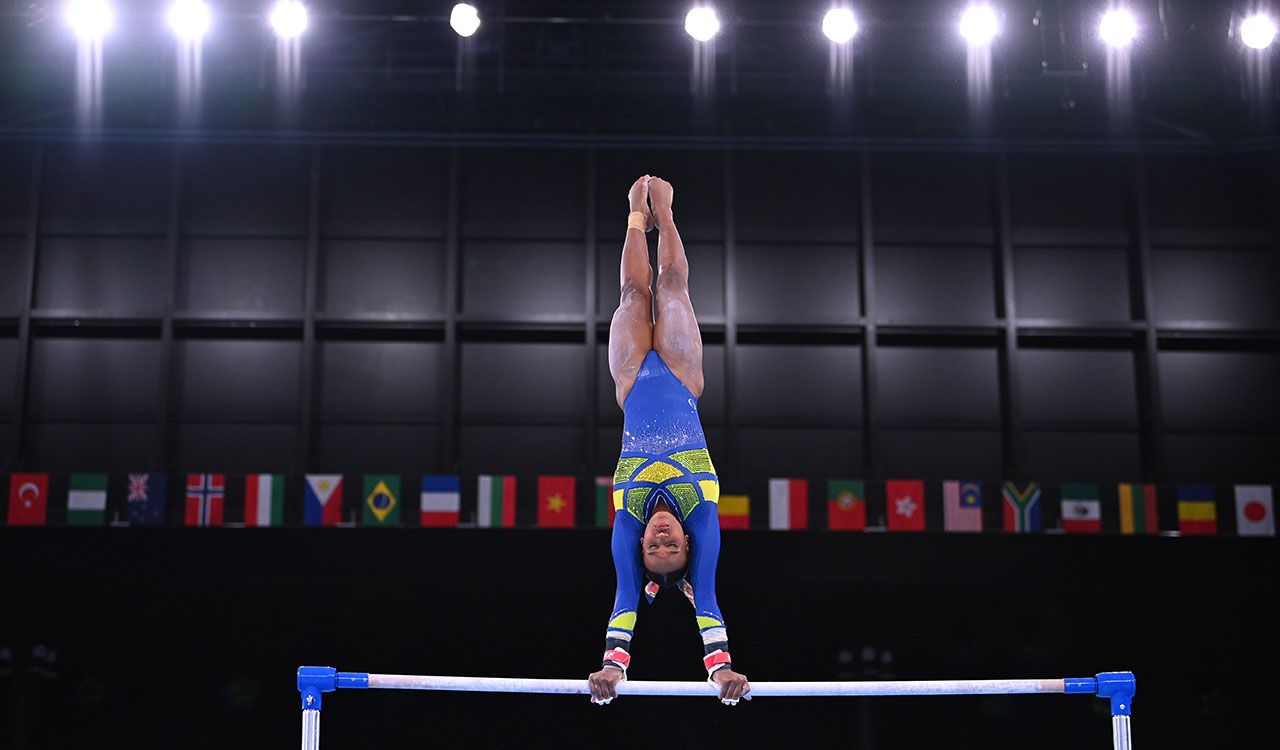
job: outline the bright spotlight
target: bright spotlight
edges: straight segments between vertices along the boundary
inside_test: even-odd
[[[209,29],[211,22],[211,15],[208,6],[201,0],[176,0],[170,7],[167,18],[170,27],[179,38],[186,40],[195,40],[201,38]]]
[[[1109,46],[1116,48],[1122,48],[1131,44],[1138,34],[1138,26],[1132,14],[1124,8],[1113,8],[1105,13],[1099,25],[1099,36]]]
[[[822,29],[825,36],[834,42],[842,44],[852,39],[857,33],[859,28],[854,15],[852,11],[846,8],[833,8],[826,13],[823,20]]]
[[[308,25],[308,10],[299,0],[279,0],[272,9],[270,15],[270,24],[278,36],[284,39],[292,39],[301,35]]]
[[[453,7],[450,17],[450,25],[459,36],[470,37],[476,32],[480,25],[480,20],[478,12],[474,6],[464,3],[459,3]]]
[[[1264,14],[1255,14],[1248,17],[1240,24],[1240,38],[1246,46],[1256,50],[1262,50],[1271,45],[1277,34],[1277,24],[1272,18]]]
[[[115,14],[114,9],[104,0],[72,0],[66,7],[64,14],[65,19],[76,35],[83,39],[100,39],[110,32],[114,26]]]
[[[696,40],[700,42],[706,42],[716,35],[720,29],[720,22],[713,8],[707,7],[695,7],[687,13],[685,26],[687,33]]]
[[[973,46],[984,46],[990,44],[999,31],[996,13],[989,5],[971,5],[965,11],[962,16],[959,27],[960,34]]]

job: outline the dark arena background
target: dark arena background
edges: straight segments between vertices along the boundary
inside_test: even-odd
[[[0,747],[296,748],[300,664],[394,673],[586,679],[598,666],[614,590],[606,498],[623,431],[606,354],[632,181],[646,173],[670,180],[705,349],[701,415],[723,490],[718,595],[733,640],[734,668],[756,681],[1061,677],[1131,669],[1138,677],[1132,728],[1140,748],[1275,748],[1280,732],[1278,567],[1272,492],[1280,479],[1280,150],[1274,3],[1177,0],[996,0],[970,16],[963,0],[715,1],[716,36],[691,2],[476,2],[478,30],[449,1],[309,0],[303,32],[267,0],[168,3],[0,1],[0,583]],[[623,697],[602,708],[580,696],[344,691],[325,697],[324,747],[598,747],[1105,748],[1112,738],[1107,704],[1087,696],[759,699],[730,708],[712,699]],[[684,598],[665,593],[639,609],[631,679],[704,681],[701,645]],[[956,480],[981,501],[981,533],[956,532],[947,511]],[[514,488],[514,516],[488,515],[488,481]],[[210,13],[206,34],[177,39],[168,20],[189,31],[196,7]],[[1039,497],[1021,532],[1007,514],[1026,493]],[[320,518],[316,474],[343,485]],[[425,475],[445,518],[420,513]],[[832,529],[851,507],[866,517],[857,531]],[[262,480],[282,489],[249,509]]]

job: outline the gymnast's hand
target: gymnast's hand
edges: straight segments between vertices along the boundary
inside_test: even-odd
[[[607,704],[617,696],[616,686],[625,679],[625,673],[620,669],[608,666],[588,676],[588,682],[591,693],[591,702],[602,705]]]
[[[630,211],[643,213],[646,221],[645,231],[647,232],[653,228],[654,224],[649,204],[649,185],[652,178],[647,174],[637,179],[630,189],[628,195]]]
[[[721,701],[726,705],[736,705],[740,699],[750,700],[750,686],[746,677],[729,669],[720,669],[712,674],[711,680],[719,686]]]

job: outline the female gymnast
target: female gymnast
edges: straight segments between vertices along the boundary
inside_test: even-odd
[[[720,543],[718,514],[719,486],[698,415],[697,400],[703,391],[702,341],[688,292],[688,262],[672,216],[673,187],[661,178],[645,176],[636,181],[629,191],[630,213],[621,264],[621,299],[610,328],[609,363],[624,421],[621,456],[614,477],[613,500],[616,513],[611,541],[617,580],[614,608],[607,627],[603,669],[588,676],[593,703],[605,704],[613,699],[631,661],[629,650],[641,591],[651,601],[663,586],[680,590],[692,603],[704,646],[704,664],[725,705],[750,697],[748,678],[732,670],[725,627],[716,599],[714,584]],[[646,232],[656,226],[659,232],[656,298],[651,290],[652,277]]]

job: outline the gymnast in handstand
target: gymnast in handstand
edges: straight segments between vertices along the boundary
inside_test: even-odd
[[[629,189],[630,213],[621,264],[621,300],[610,327],[609,363],[624,421],[621,456],[614,476],[613,501],[616,513],[612,536],[612,552],[617,578],[615,602],[607,628],[603,667],[588,677],[593,703],[611,702],[632,660],[629,651],[641,593],[651,602],[662,587],[678,590],[690,599],[704,646],[704,665],[723,702],[731,706],[749,694],[748,678],[732,670],[724,621],[715,596],[715,575],[720,543],[718,512],[719,486],[698,415],[697,402],[703,391],[702,341],[688,292],[689,265],[672,215],[673,187],[662,178],[643,176]],[[659,233],[656,296],[653,287],[646,232],[656,227]]]

